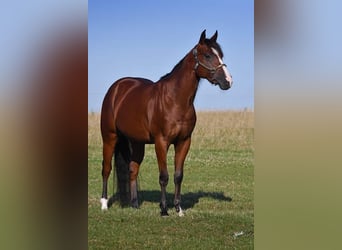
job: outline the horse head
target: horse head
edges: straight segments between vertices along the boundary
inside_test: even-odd
[[[232,77],[227,68],[226,64],[223,63],[223,54],[222,50],[220,46],[216,41],[218,36],[217,30],[214,35],[209,39],[206,38],[206,29],[201,34],[199,42],[192,51],[195,59],[195,64],[194,69],[198,77],[207,79],[210,82],[215,85],[219,85],[222,90],[226,90],[230,88],[233,82]]]

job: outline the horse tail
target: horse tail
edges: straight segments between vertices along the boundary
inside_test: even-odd
[[[116,144],[114,156],[115,160],[115,168],[117,179],[117,193],[121,206],[126,206],[128,205],[130,200],[129,173],[129,165],[131,157],[131,150],[129,144],[129,142],[127,138],[121,135],[118,139],[117,146]]]

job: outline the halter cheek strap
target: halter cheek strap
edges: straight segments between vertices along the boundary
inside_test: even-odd
[[[220,64],[216,67],[210,67],[206,65],[199,61],[197,54],[198,54],[197,52],[197,48],[196,46],[193,50],[193,54],[196,62],[194,68],[195,72],[196,71],[199,65],[210,71],[211,74],[213,74],[220,68],[224,66],[226,66],[226,64]]]
[[[197,48],[194,48],[193,50],[193,54],[196,62],[194,68],[195,72],[196,71],[199,65],[199,61],[197,55]]]

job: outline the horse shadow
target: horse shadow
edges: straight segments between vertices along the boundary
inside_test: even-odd
[[[186,209],[192,208],[199,202],[201,198],[210,198],[215,199],[220,201],[231,202],[232,198],[228,196],[225,196],[223,192],[205,192],[201,190],[196,192],[191,192],[185,193],[181,195],[181,208]],[[138,195],[139,205],[140,206],[145,202],[150,202],[159,204],[160,200],[161,190],[142,190],[138,191]],[[168,208],[172,208],[174,206],[173,203],[174,194],[167,192],[167,204]],[[108,205],[110,206],[119,200],[117,195],[113,195],[109,200]]]
[[[223,194],[223,192],[205,192],[200,190],[200,191],[195,192],[191,192],[185,193],[181,195],[181,206],[183,209],[187,209],[192,208],[199,202],[201,198],[209,197],[210,198],[222,201],[231,202],[232,198]],[[140,205],[144,203],[145,201],[159,203],[160,201],[160,197],[161,193],[160,190],[155,190],[149,191],[140,191]],[[172,208],[174,206],[173,203],[174,194],[172,193],[167,193],[167,200],[168,208]]]

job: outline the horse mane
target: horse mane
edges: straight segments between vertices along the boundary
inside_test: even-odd
[[[179,68],[182,63],[183,63],[184,59],[184,58],[180,60],[174,67],[171,71],[160,78],[159,81],[162,80],[166,79],[167,78],[178,68]]]
[[[220,45],[215,41],[216,42],[209,40],[211,39],[205,39],[205,41],[204,41],[207,46],[213,48],[218,52],[220,57],[223,58],[223,52]],[[180,67],[180,66],[183,62],[185,57],[179,61],[170,72],[162,76],[158,81],[163,80],[169,77],[176,69]]]

